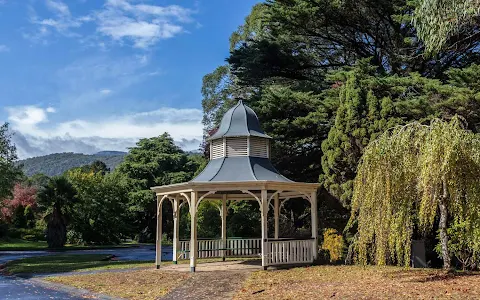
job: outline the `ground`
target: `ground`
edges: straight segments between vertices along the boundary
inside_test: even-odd
[[[406,269],[397,267],[325,266],[314,266],[316,267],[294,268],[286,270],[262,271],[252,273],[240,291],[236,294],[235,299],[326,299],[331,298],[352,299],[408,299],[478,299],[480,292],[480,273],[462,273],[447,275],[442,270],[426,269]]]
[[[395,267],[323,266],[301,267],[279,270],[258,271],[259,266],[245,265],[227,262],[225,268],[219,267],[223,263],[210,263],[198,266],[199,273],[189,274],[186,268],[174,270],[168,267],[158,270],[138,270],[134,272],[118,272],[106,274],[80,275],[56,277],[50,280],[116,296],[122,296],[128,299],[153,299],[164,294],[163,299],[270,299],[385,299],[386,297],[394,299],[477,299],[480,294],[480,273],[468,273],[446,274],[442,270],[426,269],[407,269]],[[155,285],[156,292],[152,293],[151,285]],[[162,279],[153,284],[156,278]]]
[[[217,259],[200,259],[196,274],[190,273],[188,261],[182,261],[175,265],[170,262],[163,262],[159,270],[154,269],[151,257],[154,252],[150,247],[140,247],[133,249],[93,250],[73,251],[69,254],[61,253],[43,253],[44,256],[20,259],[8,263],[5,272],[17,274],[21,273],[28,279],[0,276],[0,287],[4,287],[7,293],[2,295],[2,299],[22,299],[30,297],[37,299],[79,299],[97,297],[102,297],[99,293],[113,297],[121,297],[127,299],[205,299],[325,299],[329,298],[352,299],[438,299],[477,299],[480,294],[480,272],[446,274],[442,270],[428,269],[408,269],[395,267],[325,266],[300,267],[262,271],[258,260],[229,260],[222,262]],[[0,253],[0,262],[18,258],[19,254]],[[126,261],[106,260],[113,254],[123,259],[136,261]]]

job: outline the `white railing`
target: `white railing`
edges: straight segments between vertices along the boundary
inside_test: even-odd
[[[207,258],[222,257],[222,252],[224,252],[225,257],[240,256],[253,256],[261,253],[261,239],[257,238],[243,239],[231,239],[226,239],[226,246],[224,247],[221,239],[214,239],[198,240],[198,258]],[[183,240],[185,241],[180,241],[179,253],[177,253],[178,259],[189,259],[190,241]]]
[[[313,263],[313,258],[314,240],[309,239],[307,240],[284,240],[270,241],[266,242],[267,254],[266,252],[267,265],[295,264],[302,263]]]

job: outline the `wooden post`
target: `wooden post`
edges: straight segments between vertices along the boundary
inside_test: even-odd
[[[162,251],[161,243],[162,237],[162,199],[160,199],[160,196],[157,196],[157,218],[156,239],[156,256],[155,260],[156,268],[158,269],[160,268]]]
[[[267,250],[268,228],[267,218],[268,216],[268,199],[267,190],[262,190],[261,193],[261,221],[262,243],[262,266],[265,271],[268,267],[267,263],[267,259],[266,257],[268,249]]]
[[[228,195],[224,194],[222,200],[222,207],[221,212],[222,226],[221,230],[222,244],[222,249],[226,249],[227,247],[227,237],[226,222],[227,210],[227,206],[226,199],[227,201],[227,196]],[[226,250],[221,250],[221,256],[223,261],[225,261],[226,254]]]
[[[190,268],[191,272],[195,272],[197,256],[198,256],[197,231],[197,196],[197,192],[191,192],[190,203],[191,230],[190,251]]]
[[[274,197],[274,219],[275,223],[274,228],[274,237],[275,239],[279,239],[279,195],[277,192]]]
[[[173,221],[174,225],[173,236],[173,259],[172,257],[173,264],[177,264],[177,260],[179,247],[179,220],[180,214],[179,201],[179,195],[177,194],[173,202]]]
[[[313,259],[316,260],[318,255],[318,218],[317,213],[318,215],[317,200],[317,191],[315,191],[311,193],[311,224],[312,230],[313,246],[314,244],[313,251]]]

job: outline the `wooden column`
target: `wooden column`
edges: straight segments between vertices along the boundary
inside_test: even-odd
[[[267,220],[268,212],[268,199],[267,190],[262,190],[261,193],[261,221],[262,243],[262,266],[264,270],[266,270],[268,265],[267,264],[267,255],[268,249],[267,250],[268,229],[268,224]]]
[[[178,253],[179,247],[179,224],[180,210],[179,203],[180,201],[179,196],[177,193],[173,202],[173,221],[174,225],[173,232],[173,259],[172,257],[173,264],[177,264]]]
[[[162,249],[161,245],[162,235],[162,200],[159,195],[158,197],[157,195],[157,218],[156,239],[156,256],[155,260],[156,268],[158,269],[160,268],[161,260]]]
[[[279,199],[279,195],[277,192],[274,197],[274,219],[275,223],[274,228],[274,238],[277,239],[279,238],[279,210],[280,206]]]
[[[191,192],[190,203],[191,230],[190,251],[190,268],[191,272],[195,272],[197,256],[198,256],[197,229],[197,196],[198,196],[197,192]]]
[[[222,249],[226,249],[227,247],[227,230],[226,226],[227,208],[227,202],[226,204],[227,199],[227,195],[225,193],[222,198],[222,203],[221,214],[222,226],[221,230],[222,244]],[[226,254],[226,250],[221,250],[221,256],[223,260],[224,262],[225,260]]]
[[[317,259],[318,253],[318,218],[317,213],[318,215],[317,200],[317,191],[315,191],[311,193],[311,218],[312,236],[313,240],[314,238],[313,245],[313,256],[314,260]]]

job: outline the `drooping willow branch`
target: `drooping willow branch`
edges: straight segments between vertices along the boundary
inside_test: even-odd
[[[356,261],[362,264],[373,263],[381,265],[392,263],[405,266],[409,264],[412,235],[415,227],[425,232],[431,230],[440,208],[445,206],[447,215],[457,219],[471,219],[478,214],[480,203],[480,140],[478,136],[465,130],[461,120],[455,116],[449,123],[436,119],[428,126],[416,122],[388,130],[367,146],[359,164],[354,186],[350,224],[356,221],[358,225],[358,239],[356,243]],[[441,241],[446,250],[448,238],[445,234],[445,239]]]

